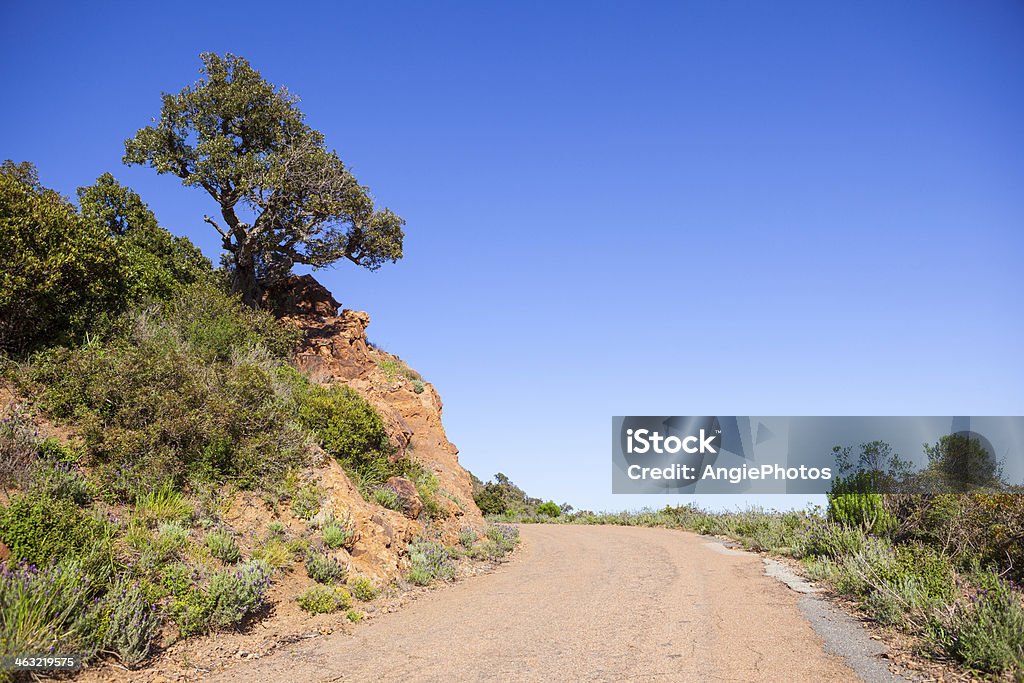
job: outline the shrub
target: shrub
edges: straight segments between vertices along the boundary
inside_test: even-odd
[[[103,522],[88,515],[70,501],[53,499],[35,494],[20,494],[11,498],[8,506],[0,509],[0,539],[8,545],[14,557],[43,567],[49,560],[86,555],[99,543],[103,545],[109,537],[110,531]]]
[[[101,649],[106,634],[91,627],[93,612],[93,598],[98,587],[76,561],[66,561],[41,569],[27,563],[0,567],[0,656],[23,655],[27,653],[47,653],[55,650],[93,652]]]
[[[557,517],[561,515],[561,509],[557,504],[552,501],[548,501],[537,506],[536,510],[538,514],[550,517]]]
[[[159,561],[163,563],[176,558],[185,547],[188,539],[188,531],[178,523],[172,522],[164,522],[159,525],[154,544],[154,550]]]
[[[48,458],[40,458],[33,469],[31,479],[30,489],[46,497],[68,500],[80,506],[88,504],[92,499],[92,488],[89,482],[78,467],[60,460]]]
[[[411,568],[408,578],[411,583],[424,586],[430,584],[434,579],[451,580],[455,578],[456,568],[447,549],[443,546],[435,542],[425,541],[418,541],[409,545],[409,552]]]
[[[848,527],[823,520],[816,520],[808,527],[806,538],[803,545],[803,551],[806,555],[838,558],[856,553],[864,546],[865,536],[861,529]]]
[[[297,601],[300,607],[311,614],[331,613],[340,609],[348,609],[351,603],[351,599],[347,591],[341,588],[334,586],[314,585],[298,596]]]
[[[276,520],[269,523],[267,527],[269,534],[274,537],[282,538],[286,535],[287,527],[281,522]]]
[[[329,584],[344,581],[347,575],[347,568],[321,551],[313,550],[307,554],[305,561],[307,575],[315,581],[322,584]]]
[[[364,576],[360,576],[350,580],[349,587],[353,596],[362,601],[370,601],[377,597],[378,592],[371,579]]]
[[[158,631],[161,624],[160,614],[146,598],[138,582],[130,580],[126,575],[121,575],[110,588],[104,599],[106,609],[109,614],[108,643],[127,666],[134,667],[146,659],[150,652],[152,641]]]
[[[413,389],[414,393],[418,394],[422,394],[425,389],[424,383],[420,380],[413,380]]]
[[[960,661],[970,667],[992,673],[1000,673],[1013,670],[1024,671],[1024,608],[1019,595],[1004,581],[992,575],[987,584],[968,605],[957,605],[946,649]]]
[[[362,613],[354,609],[348,609],[346,613],[346,617],[350,622],[354,623],[358,623],[362,621],[365,617]]]
[[[386,486],[382,486],[373,490],[373,500],[379,505],[388,509],[398,511],[402,511],[404,506],[398,494],[393,488]]]
[[[325,545],[329,548],[335,549],[343,547],[349,547],[354,540],[355,536],[354,529],[335,520],[331,520],[321,528],[321,532]]]
[[[292,499],[292,511],[295,516],[301,519],[308,520],[312,519],[320,510],[322,501],[322,492],[318,486],[312,484],[301,487],[297,490]]]
[[[216,531],[208,534],[204,539],[204,543],[214,557],[226,563],[231,564],[238,562],[241,558],[241,552],[233,536],[226,532]]]
[[[25,487],[28,481],[37,456],[38,431],[28,413],[15,405],[6,407],[0,418],[0,487],[6,488],[10,486]]]
[[[252,560],[241,565],[235,570],[227,570],[214,573],[209,581],[208,598],[211,606],[210,613],[210,623],[215,628],[221,629],[237,627],[266,607],[265,597],[270,584],[271,569],[264,562]]]
[[[459,537],[459,543],[463,548],[467,549],[471,548],[477,539],[477,532],[471,528],[465,527],[460,530]]]
[[[0,275],[0,351],[18,351],[52,341],[68,341],[78,338],[92,321],[104,313],[117,310],[124,304],[126,296],[126,272],[116,240],[102,227],[81,219],[72,204],[58,193],[41,185],[35,168],[30,163],[14,164],[8,160],[0,166],[0,260],[4,265]]]
[[[520,534],[518,528],[508,525],[498,524],[488,525],[485,533],[486,537],[495,544],[499,551],[502,555],[506,554],[512,550],[519,542]]]
[[[391,356],[385,356],[378,358],[377,364],[389,380],[393,380],[400,377],[422,383],[422,376],[416,371],[409,368],[407,364],[397,357]]]
[[[162,573],[162,586],[170,596],[167,606],[167,613],[177,626],[182,637],[188,637],[206,632],[209,628],[210,615],[212,610],[212,604],[206,591],[195,584],[195,571],[186,565],[178,563],[165,567]]]
[[[298,416],[303,425],[315,433],[323,447],[346,465],[361,473],[380,465],[381,460],[385,461],[394,451],[383,422],[379,415],[369,403],[350,387],[337,385],[329,387],[309,384],[298,398]]]

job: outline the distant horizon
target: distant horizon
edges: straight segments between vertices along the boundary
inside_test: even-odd
[[[345,307],[370,312],[369,339],[401,357],[436,386],[445,404],[444,424],[464,466],[484,481],[501,471],[532,496],[596,511],[697,503],[718,510],[747,504],[784,509],[824,503],[824,497],[616,496],[611,493],[609,434],[611,415],[1024,415],[1024,365],[1017,347],[1024,334],[1024,192],[1024,93],[1016,85],[1024,63],[1024,4],[1007,1],[975,5],[917,0],[895,6],[878,2],[848,7],[795,1],[762,6],[664,3],[467,6],[456,2],[379,7],[323,3],[283,16],[272,3],[253,2],[242,15],[209,3],[125,8],[64,3],[2,8],[0,53],[8,78],[9,105],[0,112],[3,157],[36,164],[43,184],[70,196],[106,171],[139,193],[170,232],[191,238],[216,264],[220,239],[201,218],[215,209],[208,196],[150,168],[122,166],[123,141],[159,113],[161,92],[176,92],[197,79],[203,50],[244,55],[270,81],[299,95],[305,116],[374,196],[406,219],[405,259],[372,273],[348,264],[314,273]]]

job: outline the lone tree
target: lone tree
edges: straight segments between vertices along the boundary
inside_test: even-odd
[[[323,268],[343,258],[372,270],[402,257],[403,220],[388,209],[376,210],[368,188],[360,185],[335,152],[326,148],[323,135],[305,124],[296,96],[267,82],[243,57],[202,53],[204,78],[175,95],[164,94],[160,118],[125,141],[125,164],[148,164],[160,174],[173,173],[187,186],[200,186],[219,204],[220,219],[203,216],[221,235],[234,288],[248,305],[257,305],[267,284],[288,274],[296,263]]]

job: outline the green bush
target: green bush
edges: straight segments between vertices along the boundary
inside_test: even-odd
[[[313,484],[300,487],[292,497],[292,513],[297,517],[301,519],[308,520],[312,519],[320,510],[323,497],[323,493],[321,489]]]
[[[882,478],[878,472],[861,470],[844,478],[838,478],[833,481],[831,491],[828,495],[828,519],[842,525],[861,528],[865,533],[878,535],[891,533],[896,525],[896,520],[885,507],[883,497],[877,490]]]
[[[150,519],[160,522],[177,522],[186,523],[190,521],[193,513],[192,507],[181,492],[173,488],[170,484],[166,483],[137,497],[136,506],[138,512],[144,519]]]
[[[349,587],[353,596],[362,601],[371,601],[377,596],[378,592],[371,579],[364,576],[360,576],[352,579],[349,583]]]
[[[803,546],[803,552],[809,556],[815,556],[837,558],[855,554],[861,550],[865,541],[865,535],[859,527],[849,527],[822,520],[817,520],[811,524],[807,531]]]
[[[73,205],[58,193],[40,185],[36,168],[27,163],[17,164],[7,161],[0,165],[0,261],[5,265],[0,272],[0,351],[19,351],[53,341],[70,341],[79,338],[95,319],[124,305],[127,295],[127,274],[117,241],[102,227],[81,219]]]
[[[350,527],[336,520],[332,520],[321,527],[321,532],[325,545],[329,548],[335,549],[343,547],[349,547],[355,539],[355,531]]]
[[[414,393],[418,394],[422,394],[425,389],[424,383],[420,380],[413,380],[413,389]]]
[[[382,486],[373,490],[373,501],[379,505],[388,509],[398,511],[402,511],[404,506],[398,494],[394,489],[387,486]]]
[[[87,555],[99,545],[107,544],[111,532],[105,523],[89,515],[71,502],[33,494],[20,494],[12,497],[7,507],[0,509],[0,539],[7,544],[15,558],[27,561],[37,566],[44,566],[49,560]]]
[[[947,651],[957,659],[972,668],[996,674],[1009,671],[1024,672],[1024,608],[1019,595],[1004,581],[992,574],[987,584],[969,604],[958,605],[946,645]]]
[[[288,544],[279,537],[275,535],[271,535],[256,548],[252,554],[252,559],[262,561],[275,571],[291,567],[294,554]]]
[[[30,490],[42,496],[70,501],[80,506],[88,504],[92,500],[93,492],[92,485],[77,466],[49,457],[41,457],[36,462],[32,470],[30,485]]]
[[[361,622],[365,618],[364,614],[354,609],[348,609],[346,613],[346,617],[349,621],[353,623],[357,623]]]
[[[204,544],[210,551],[211,555],[225,563],[232,564],[238,562],[241,558],[241,552],[234,537],[230,533],[221,531],[215,531],[206,535],[204,539]]]
[[[261,561],[252,560],[241,565],[236,569],[216,572],[210,578],[208,593],[211,626],[216,629],[224,629],[238,627],[266,607],[266,594],[270,584],[271,568]]]
[[[206,591],[197,585],[195,571],[184,564],[178,563],[166,566],[162,572],[162,587],[170,597],[166,608],[168,615],[178,628],[182,638],[204,633],[209,629],[210,617],[213,605]]]
[[[557,504],[552,501],[548,501],[537,506],[536,510],[538,514],[550,517],[559,517],[561,514],[561,509]]]
[[[336,586],[326,586],[317,584],[309,588],[297,597],[297,601],[300,607],[311,614],[321,614],[349,608],[351,603],[351,597],[347,591]]]
[[[347,576],[347,568],[321,551],[313,550],[308,553],[305,559],[307,575],[315,581],[322,584],[331,584],[344,581]]]

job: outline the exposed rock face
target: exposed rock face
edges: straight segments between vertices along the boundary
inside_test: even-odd
[[[404,512],[407,516],[414,519],[418,518],[423,509],[423,503],[413,482],[405,478],[395,476],[388,479],[386,486],[394,491],[398,497]]]
[[[346,310],[337,313],[338,304],[326,289],[309,276],[294,276],[276,286],[271,293],[274,308],[281,318],[302,328],[305,334],[295,354],[295,364],[315,381],[327,385],[346,384],[364,396],[380,414],[398,451],[394,457],[410,457],[437,475],[440,489],[435,499],[447,516],[432,522],[446,541],[454,544],[462,527],[482,528],[484,521],[472,498],[472,485],[469,473],[459,465],[457,448],[447,439],[441,419],[442,401],[432,385],[414,378],[419,375],[405,367],[399,358],[369,346],[366,335],[369,317],[365,312]],[[350,514],[360,536],[351,553],[352,563],[361,571],[385,578],[392,578],[407,569],[402,558],[406,543],[424,530],[426,522],[415,486],[406,479],[393,478],[388,483],[412,509],[407,508],[410,518],[363,500],[340,466],[330,457],[319,471],[321,485],[328,491],[335,511],[342,516]]]

